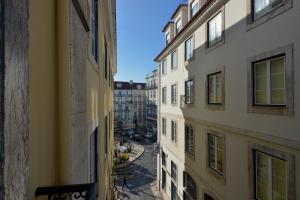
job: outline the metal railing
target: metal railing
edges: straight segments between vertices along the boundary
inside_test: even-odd
[[[96,200],[97,193],[98,189],[97,190],[98,184],[96,183],[91,183],[89,184],[84,184],[68,185],[58,186],[42,187],[38,187],[35,193],[36,198],[37,197],[42,196],[48,196],[48,200],[66,200],[79,199],[92,200]]]

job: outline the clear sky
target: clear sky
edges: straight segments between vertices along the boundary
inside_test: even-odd
[[[145,82],[145,75],[155,69],[156,65],[153,59],[158,55],[165,45],[164,44],[164,37],[161,31],[177,7],[184,0],[117,0],[117,52],[118,58],[117,65],[118,71],[115,77],[115,80],[120,81],[127,81],[132,80],[138,82]]]

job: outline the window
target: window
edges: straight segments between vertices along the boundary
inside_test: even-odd
[[[258,151],[255,151],[255,188],[255,193],[256,199],[267,200],[279,199],[282,200],[287,200],[287,193],[286,172],[287,174],[286,167],[286,161],[269,155]]]
[[[166,75],[167,73],[167,61],[165,58],[162,62],[162,75]]]
[[[208,136],[208,160],[209,160],[208,164],[209,168],[213,169],[213,170],[222,175],[224,171],[224,150],[225,152],[224,145],[224,138],[222,138],[220,137],[209,133]]]
[[[162,134],[165,135],[166,135],[166,118],[162,118]]]
[[[107,158],[108,150],[108,133],[109,129],[108,125],[109,121],[108,123],[108,118],[109,117],[105,116],[105,122],[104,120],[105,126],[104,124],[105,128],[105,158]]]
[[[92,50],[92,54],[96,62],[98,62],[98,0],[92,0],[91,4],[91,41],[92,45],[91,46]]]
[[[172,180],[176,182],[177,180],[177,168],[176,164],[172,161],[171,162],[171,176]]]
[[[177,84],[175,84],[171,86],[171,102],[172,104],[176,104],[177,102]]]
[[[194,101],[194,81],[192,80],[187,80],[189,81],[185,81],[185,103],[188,104],[192,104]]]
[[[208,37],[207,46],[208,47],[210,47],[222,41],[223,24],[222,20],[223,16],[222,12],[220,12],[210,20],[208,22],[207,39]]]
[[[166,44],[166,45],[169,44],[170,40],[170,33],[168,31],[165,36]]]
[[[166,155],[164,151],[162,151],[162,165],[166,167]]]
[[[177,50],[175,51],[171,54],[171,68],[172,70],[177,68]]]
[[[190,126],[186,125],[185,128],[185,151],[190,154],[193,155],[194,153],[194,130],[192,126]]]
[[[162,169],[162,189],[164,189],[165,191],[166,187],[166,173],[164,169]]]
[[[207,76],[208,82],[208,104],[222,104],[222,73],[221,71],[219,72],[215,72],[217,73],[210,74]]]
[[[251,190],[250,191],[251,199],[262,200],[285,200],[296,199],[295,174],[295,156],[291,154],[274,149],[268,147],[264,145],[254,144],[249,144],[249,164],[250,174],[249,174]]]
[[[293,73],[294,69],[293,62],[293,46],[294,45],[290,44],[285,46],[250,57],[247,61],[247,85],[248,90],[247,94],[248,98],[248,112],[252,113],[256,113],[278,115],[283,115],[294,116],[294,78]]]
[[[197,187],[194,180],[193,179],[188,173],[184,172],[183,175],[183,185],[184,189],[183,194],[183,200],[197,200]]]
[[[247,30],[250,30],[263,23],[283,13],[293,7],[293,0],[247,0],[247,26]]]
[[[187,61],[193,57],[193,37],[190,37],[189,39],[185,41],[185,61]]]
[[[171,183],[171,200],[177,200],[177,189],[176,185],[172,182]]]
[[[167,89],[168,88],[164,87],[162,89],[162,103],[165,104],[166,104],[167,93]]]
[[[104,65],[105,63],[104,69],[104,73],[106,81],[108,78],[108,68],[109,62],[108,49],[108,45],[105,37],[104,39],[104,49],[105,53],[104,51],[105,55],[104,54],[105,58],[105,62]]]
[[[253,0],[253,19],[255,20],[261,17],[275,8],[276,8],[284,3],[284,0]]]
[[[176,25],[175,34],[178,34],[182,28],[182,21],[180,17],[176,22],[175,25]]]
[[[172,119],[171,124],[171,140],[174,142],[178,141],[177,140],[177,125],[176,121],[173,121]]]
[[[190,6],[190,10],[191,18],[198,12],[199,8],[199,4],[198,0],[194,0],[191,4]]]
[[[99,165],[98,160],[98,155],[99,151],[98,146],[98,127],[97,127],[90,136],[90,181],[94,183],[97,182],[98,182],[98,169]]]
[[[285,106],[286,102],[285,101],[286,97],[285,90],[286,92],[285,85],[285,56],[281,56],[257,62],[253,64],[253,72],[254,92],[253,97],[254,95],[254,105],[262,105],[281,106]]]

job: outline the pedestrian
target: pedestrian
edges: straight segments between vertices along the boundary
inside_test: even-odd
[[[123,180],[122,191],[125,185],[126,188],[128,188],[127,181],[126,182],[126,178],[127,177],[123,176]]]

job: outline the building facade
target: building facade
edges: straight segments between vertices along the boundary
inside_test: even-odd
[[[300,97],[299,83],[300,69],[296,66],[300,65],[300,22],[296,20],[300,18],[300,2],[293,0],[275,0],[271,1],[255,0],[191,0],[186,4],[179,5],[164,29],[166,45],[155,59],[159,67],[159,105],[158,128],[160,147],[158,162],[158,185],[165,199],[229,200],[242,199],[259,199],[264,200],[279,199],[290,200],[295,199],[299,200],[300,171],[300,111],[299,107]]]
[[[146,83],[136,83],[132,81],[128,82],[116,81],[114,83],[114,103],[115,113],[114,117],[115,127],[115,132],[121,133],[125,131],[133,130],[142,134],[144,134],[145,130],[146,120]]]
[[[1,0],[0,4],[1,50],[1,90],[0,150],[0,199],[10,200],[27,199],[38,199],[37,195],[51,195],[51,191],[70,189],[74,192],[85,191],[94,191],[98,199],[112,199],[113,183],[112,168],[113,126],[113,77],[116,72],[116,2],[109,0],[100,1],[96,0]]]
[[[154,70],[146,76],[146,94],[147,98],[146,107],[146,122],[147,132],[153,134],[151,135],[156,136],[157,134],[157,90],[157,86],[158,78],[157,69]]]

